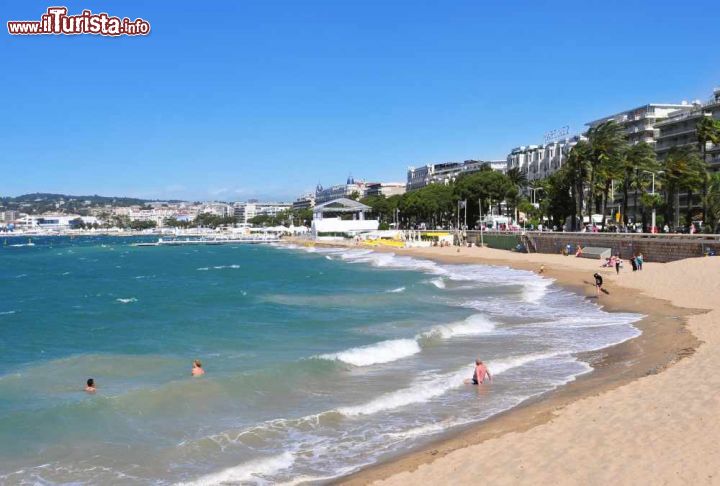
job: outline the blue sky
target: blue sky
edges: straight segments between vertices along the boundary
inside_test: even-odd
[[[136,1],[37,2],[0,0],[3,28],[0,45],[0,195],[17,195],[35,191],[168,198],[239,200],[255,197],[289,200],[317,185],[343,182],[349,173],[369,180],[404,181],[407,166],[468,158],[503,159],[513,146],[542,142],[544,132],[566,125],[579,132],[589,120],[649,102],[675,102],[708,97],[720,81],[718,0],[658,1],[525,1],[267,0],[142,2]],[[9,20],[35,20],[54,4],[66,5],[72,15],[84,9],[150,21],[153,31],[148,37],[50,36],[8,36],[4,23]]]

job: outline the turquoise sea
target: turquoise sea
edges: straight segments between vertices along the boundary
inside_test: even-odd
[[[427,442],[437,435],[489,417],[557,387],[591,369],[572,353],[601,348],[636,336],[638,315],[611,313],[529,272],[482,265],[448,265],[359,249],[308,249],[289,245],[259,246],[134,247],[135,238],[33,238],[34,246],[23,246],[27,239],[0,239],[0,349],[4,362],[0,375],[0,484],[278,484],[326,481]],[[475,357],[484,359],[495,376],[493,385],[466,386]],[[201,359],[207,375],[191,378],[191,361]],[[86,378],[94,377],[99,391],[93,396],[82,392]]]

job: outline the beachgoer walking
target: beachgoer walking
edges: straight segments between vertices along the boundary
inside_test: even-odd
[[[203,368],[202,369],[202,364],[200,360],[196,359],[193,361],[192,370],[192,376],[200,376],[205,374],[205,372]]]
[[[603,281],[602,277],[599,273],[595,273],[594,276],[595,280],[596,292],[597,296],[599,297],[602,285],[603,285]]]
[[[89,378],[86,382],[86,387],[85,385],[84,391],[88,393],[94,393],[96,392],[96,388],[95,383],[93,378]]]
[[[631,264],[633,272],[638,270],[637,256],[635,255],[633,255],[630,259]]]
[[[637,262],[638,270],[642,271],[643,259],[644,258],[641,252],[637,257]]]
[[[619,275],[619,272],[621,264],[621,260],[619,257],[615,257],[615,264],[616,274]]]

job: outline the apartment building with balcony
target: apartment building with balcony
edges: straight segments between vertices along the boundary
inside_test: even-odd
[[[234,215],[237,219],[237,222],[243,224],[248,224],[254,217],[263,215],[273,217],[284,211],[286,211],[292,208],[292,204],[281,202],[260,202],[256,200],[248,200],[250,201],[234,203]]]
[[[507,157],[506,164],[507,170],[517,168],[525,175],[528,181],[540,180],[545,178],[558,171],[564,164],[570,151],[583,136],[573,136],[557,141],[539,145],[534,145],[520,146],[513,149]]]
[[[295,210],[310,209],[314,208],[315,204],[315,193],[309,193],[304,195],[297,198],[292,204],[292,209]]]
[[[434,183],[448,184],[454,181],[461,175],[468,174],[482,170],[486,167],[503,172],[506,166],[506,161],[496,160],[467,160],[463,162],[449,162],[433,164],[429,164],[419,167],[409,167],[407,173],[406,191],[408,192],[419,189]]]
[[[586,126],[590,129],[594,128],[603,123],[608,121],[613,120],[623,127],[628,138],[629,143],[634,145],[640,142],[644,142],[654,145],[658,134],[658,130],[656,124],[668,118],[670,115],[679,111],[689,111],[694,106],[686,102],[678,104],[669,104],[651,103],[618,113],[611,115],[586,123]]]
[[[659,132],[655,149],[658,159],[662,160],[670,150],[676,147],[683,147],[692,146],[700,148],[697,136],[697,124],[704,117],[710,117],[720,121],[720,87],[714,90],[713,97],[705,103],[695,103],[690,110],[677,111],[661,122],[656,125]],[[710,170],[715,172],[720,170],[720,146],[707,143],[705,149],[707,162]]]

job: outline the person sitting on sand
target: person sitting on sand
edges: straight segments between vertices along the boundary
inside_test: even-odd
[[[595,272],[594,276],[595,280],[596,292],[598,296],[600,295],[600,291],[603,284],[603,281],[602,276]]]
[[[469,384],[478,385],[484,383],[486,375],[490,382],[492,382],[492,377],[488,369],[480,359],[476,359],[475,364],[475,369],[471,380],[466,380],[466,383]]]
[[[200,360],[196,359],[193,361],[192,372],[192,376],[201,376],[205,374],[205,372],[203,368],[202,369],[202,364]]]
[[[95,382],[94,384],[94,379],[90,378],[86,381],[86,385],[84,389],[85,392],[90,393],[95,393],[96,391]]]

